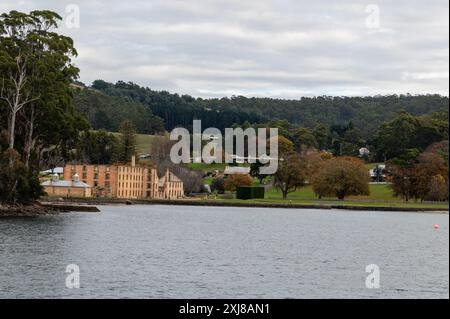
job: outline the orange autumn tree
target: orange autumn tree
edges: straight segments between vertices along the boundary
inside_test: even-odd
[[[224,186],[225,190],[230,191],[236,191],[237,187],[246,186],[251,186],[253,181],[253,179],[248,175],[239,174],[235,174],[227,177],[224,183]]]
[[[327,196],[335,196],[340,200],[344,200],[346,196],[359,195],[369,195],[369,173],[363,162],[357,158],[347,157],[338,157],[325,160],[318,173],[313,176],[310,182],[315,193],[319,198]]]
[[[441,154],[437,151],[434,151],[432,147],[420,155],[417,162],[414,167],[414,172],[416,184],[415,187],[417,196],[421,201],[428,200],[441,201],[448,200],[449,180],[448,173],[449,175],[448,160],[444,157],[448,155],[448,143],[446,153]]]

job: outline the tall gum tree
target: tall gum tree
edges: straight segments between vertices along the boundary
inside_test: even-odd
[[[81,128],[85,129],[85,122],[73,111],[72,102],[72,90],[70,85],[78,76],[79,71],[72,63],[72,58],[77,55],[72,39],[54,32],[62,18],[56,13],[49,11],[33,11],[28,14],[14,11],[0,15],[0,98],[6,107],[8,114],[8,136],[10,149],[18,148],[24,162],[28,168],[33,151],[38,154],[43,149],[50,146],[57,148],[68,139],[76,135],[77,125]],[[20,126],[20,145],[15,146],[18,142],[17,131]]]

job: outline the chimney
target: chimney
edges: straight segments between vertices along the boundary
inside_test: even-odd
[[[136,163],[136,159],[134,154],[131,158],[131,166],[134,167],[135,167]]]

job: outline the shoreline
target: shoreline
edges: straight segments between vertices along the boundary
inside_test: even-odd
[[[339,210],[387,212],[397,212],[434,213],[449,214],[449,208],[413,207],[383,206],[357,205],[347,205],[333,203],[327,204],[276,203],[235,202],[207,200],[183,199],[176,200],[150,199],[141,200],[137,199],[133,200],[106,198],[75,198],[65,199],[48,197],[29,205],[0,205],[0,218],[17,217],[33,217],[53,215],[58,215],[63,213],[78,212],[87,212],[89,213],[102,212],[97,206],[112,205],[159,205],[213,207],[261,208],[303,209]]]
[[[33,217],[53,215],[58,215],[63,213],[78,212],[101,212],[97,207],[90,205],[79,205],[81,204],[74,205],[51,203],[36,202],[29,205],[0,205],[0,218],[21,217]]]
[[[47,198],[42,202],[51,205],[54,203],[75,204],[81,204],[90,206],[95,205],[163,205],[186,206],[221,207],[263,208],[303,209],[320,209],[329,210],[333,209],[344,210],[367,211],[387,211],[410,212],[422,212],[445,213],[449,213],[449,208],[411,207],[382,206],[358,205],[327,204],[323,204],[269,203],[241,202],[243,203],[231,202],[226,202],[206,200],[160,200],[162,199],[131,200],[107,198],[94,198],[90,199],[80,198],[74,198],[59,200],[55,198]]]

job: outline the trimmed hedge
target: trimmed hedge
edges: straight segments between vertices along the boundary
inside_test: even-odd
[[[242,187],[237,187],[236,194],[236,198],[239,199],[245,200],[252,199],[264,199],[265,195],[265,191],[264,187],[258,187],[240,186]]]

